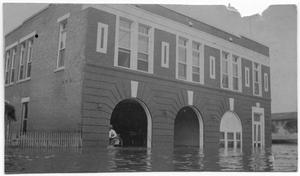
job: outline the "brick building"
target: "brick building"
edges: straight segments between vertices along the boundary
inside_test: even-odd
[[[5,36],[5,99],[15,106],[18,120],[11,128],[15,135],[21,135],[31,130],[61,130],[68,129],[81,130],[83,146],[106,146],[108,142],[108,128],[111,123],[123,139],[125,146],[140,146],[156,148],[183,145],[194,146],[202,149],[217,148],[250,150],[254,147],[271,147],[271,123],[269,47],[242,36],[235,35],[158,5],[81,5],[61,4],[51,5],[28,19],[20,26]]]

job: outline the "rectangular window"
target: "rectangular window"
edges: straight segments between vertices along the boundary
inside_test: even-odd
[[[182,37],[179,37],[178,42],[178,79],[188,80],[187,79],[187,46],[188,40]]]
[[[161,66],[167,68],[169,68],[169,43],[165,42],[162,42],[161,45]]]
[[[233,55],[232,58],[232,82],[233,90],[239,90],[240,88],[239,83],[240,85],[240,75],[241,75],[239,71],[240,70],[239,67],[240,66],[239,61],[239,57],[235,55]]]
[[[253,79],[254,88],[253,92],[254,90],[254,95],[261,95],[261,69],[260,64],[256,63],[253,63],[253,76],[254,74]]]
[[[59,42],[58,55],[57,64],[57,68],[63,68],[65,64],[66,41],[67,33],[66,29],[67,27],[67,19],[64,20],[59,22]]]
[[[132,22],[126,19],[122,18],[120,18],[119,27],[119,32],[118,51],[118,66],[120,66],[130,68],[131,47],[131,34]]]
[[[99,22],[98,24],[97,33],[97,38],[96,51],[102,53],[106,53],[107,51],[107,44],[108,30],[108,26],[109,25],[105,24]]]
[[[10,82],[9,77],[9,73],[10,59],[10,51],[8,51],[6,52],[5,67],[5,84],[9,84],[9,80]]]
[[[21,45],[20,56],[19,72],[19,80],[21,80],[25,78],[25,68],[24,64],[25,60],[25,43],[24,41]]]
[[[210,57],[209,61],[210,59],[210,77],[211,79],[215,79],[215,57],[211,56]]]
[[[268,84],[269,80],[268,75],[267,73],[264,73],[264,89],[267,93],[269,89],[269,82]]]
[[[26,134],[28,127],[28,112],[29,98],[23,98],[22,101],[21,118],[22,118],[21,125],[21,134]]]
[[[229,88],[229,53],[223,51],[222,54],[222,77],[221,82],[222,88]]]
[[[192,81],[196,82],[200,82],[200,54],[201,44],[196,42],[193,42],[192,45],[192,56],[193,60],[192,65]]]
[[[10,81],[12,84],[15,80],[14,81],[15,77],[15,68],[16,54],[16,48],[17,50],[16,46],[15,49],[14,47],[12,51],[11,66]]]
[[[31,74],[31,70],[32,56],[32,51],[33,39],[31,39],[28,41],[27,56],[27,72],[26,77],[29,78],[30,78]]]
[[[138,27],[138,46],[137,69],[139,70],[148,72],[149,68],[149,47],[150,37],[149,35],[150,29],[149,27],[145,25],[139,24]]]
[[[245,67],[245,85],[246,87],[250,87],[250,72],[248,67]]]

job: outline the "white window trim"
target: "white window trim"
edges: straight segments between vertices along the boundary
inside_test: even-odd
[[[116,22],[115,43],[115,49],[114,66],[120,68],[137,71],[140,72],[151,74],[153,74],[153,65],[154,61],[153,61],[154,41],[154,27],[136,17],[124,15],[121,16],[117,15]],[[118,57],[119,37],[119,26],[120,18],[124,18],[132,22],[131,31],[131,37],[130,42],[131,40],[130,57],[130,66],[129,68],[120,66],[118,64]],[[149,45],[148,72],[140,70],[137,69],[137,65],[138,41],[138,24],[149,26]]]
[[[220,59],[221,57],[220,67],[221,71],[220,72],[220,84],[222,89],[230,90],[231,88],[231,69],[232,71],[231,67],[232,69],[231,64],[231,53],[223,50],[220,50]],[[228,53],[227,63],[228,69],[227,67],[228,71],[227,75],[228,77],[228,88],[224,87],[223,86],[222,82],[223,78],[223,54],[222,54],[223,52]]]
[[[23,42],[19,44],[21,44],[21,45],[19,61],[18,75],[18,79],[16,80],[20,81],[26,78],[24,75],[25,74],[26,74],[25,69],[26,65],[25,67],[23,62],[22,64],[22,60],[23,56],[22,51],[25,51],[26,47],[26,44],[24,48],[23,46]],[[23,64],[23,78],[20,78],[21,71],[21,67]]]
[[[201,43],[197,41],[192,40],[191,42],[192,44],[193,45],[193,43],[199,44],[199,48],[200,47],[197,51],[197,49],[193,49],[193,47],[192,45],[191,54],[191,61],[192,59],[191,64],[192,65],[191,72],[192,72],[191,81],[197,83],[203,83],[203,77],[204,79],[203,74],[204,72],[203,71],[204,69],[202,68],[203,64],[203,43]],[[198,67],[200,71],[199,72],[199,81],[193,81],[193,77],[192,79],[193,73],[193,67]],[[199,65],[194,65],[193,62],[193,52],[195,52],[199,53]]]
[[[12,48],[13,48],[18,45],[18,41],[17,41],[12,44],[6,47],[5,46],[5,51],[10,50]]]
[[[237,92],[241,92],[242,90],[242,78],[241,63],[241,59],[242,59],[241,57],[234,54],[230,55],[232,56],[231,59],[231,70],[232,68],[231,72],[232,76],[231,74],[232,83],[231,81],[232,90]],[[233,66],[234,62],[233,61],[233,56],[239,57],[238,58],[238,62],[234,64],[236,64],[237,64],[238,70],[237,69],[238,73],[238,90],[233,89],[233,76],[234,78],[233,71]]]
[[[24,97],[21,99],[21,103],[29,102],[30,101],[30,97]]]
[[[37,31],[33,31],[33,32],[23,37],[19,40],[19,43],[22,43],[27,40],[35,36],[36,32]]]
[[[260,123],[261,129],[261,148],[264,148],[265,144],[265,121],[264,108],[262,108],[258,106],[253,106],[252,109],[252,147],[254,147],[254,114],[260,114],[261,119]]]
[[[262,80],[261,76],[262,78],[261,71],[261,64],[254,62],[252,62],[252,74],[253,80],[252,78],[253,90],[253,95],[256,96],[262,96]],[[259,90],[259,94],[255,94],[255,63],[258,64],[258,78]]]
[[[11,75],[10,73],[10,84],[13,84],[16,80],[15,81],[16,71],[15,64],[17,52],[17,48],[16,47],[12,49],[11,65],[10,71]],[[14,70],[14,81],[12,81],[12,70]]]
[[[57,19],[57,23],[59,23],[59,32],[58,43],[58,47],[56,63],[56,69],[53,71],[56,72],[62,70],[64,70],[65,66],[65,59],[64,61],[64,65],[59,67],[59,63],[60,51],[60,46],[61,36],[62,38],[61,33],[61,22],[65,21],[63,20],[68,20],[69,16],[70,18],[70,13],[68,13],[62,16]],[[66,45],[64,49],[66,50]],[[67,22],[68,24],[68,21]]]
[[[5,85],[9,85],[10,83],[10,78],[9,71],[10,73],[9,67],[9,63],[11,56],[10,52],[12,51],[9,50],[5,52],[5,78],[4,83],[5,81]],[[8,83],[6,83],[7,73],[9,76]]]
[[[161,43],[161,67],[168,68],[169,68],[169,43],[164,41]],[[166,58],[164,57],[165,55],[166,57]],[[167,60],[166,61],[166,62],[163,61]],[[166,51],[165,49],[166,47]]]
[[[215,57],[214,56],[210,56],[209,59],[209,69],[210,77],[211,79],[215,79],[215,74],[216,76],[215,72],[216,74],[215,65]],[[212,69],[213,67],[213,73],[212,71],[211,67]]]
[[[264,73],[264,88],[265,92],[268,92],[269,90],[269,77],[267,73]]]
[[[32,54],[33,48],[32,50],[33,44],[33,37],[31,41],[32,41],[31,43],[29,39],[28,41],[27,54],[26,64],[25,77],[26,78],[31,78],[29,77],[31,76],[27,77],[28,68],[28,64],[31,63],[32,63]],[[31,49],[31,53],[29,53],[30,47]]]
[[[250,87],[250,71],[249,67],[245,67],[245,85],[246,87]]]
[[[96,51],[101,53],[105,53],[106,55],[107,51],[107,47],[108,33],[108,25],[103,23],[98,22],[97,30],[96,47]],[[101,48],[101,42],[103,42],[103,46]],[[102,36],[102,31],[103,33],[103,39]]]
[[[57,19],[57,23],[59,23],[69,18],[70,17],[70,13],[68,13],[62,16]]]

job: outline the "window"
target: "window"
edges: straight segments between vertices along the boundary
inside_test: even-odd
[[[240,82],[241,80],[240,75],[241,77],[240,70],[240,60],[238,56],[234,55],[232,57],[232,82],[233,90],[240,90]]]
[[[149,27],[145,25],[139,24],[138,29],[138,46],[137,69],[143,71],[148,72],[149,70],[149,45],[150,39],[149,32],[150,28]]]
[[[211,79],[215,79],[215,57],[211,56],[210,57],[210,77]]]
[[[169,68],[169,43],[165,42],[162,42],[161,45],[161,66],[167,68]]]
[[[17,47],[13,48],[12,52],[11,65],[10,81],[12,84],[15,80],[14,81],[15,77],[15,67],[16,53],[16,48]]]
[[[259,107],[252,107],[252,143],[254,148],[260,148],[264,147],[264,141],[265,143],[264,136],[264,109]]]
[[[131,46],[131,30],[132,22],[126,19],[122,18],[120,18],[119,27],[119,31],[118,56],[118,66],[120,66],[130,68]]]
[[[193,60],[192,67],[192,81],[196,82],[200,82],[200,51],[201,47],[200,49],[201,44],[196,42],[193,42],[192,45],[192,56]]]
[[[253,63],[253,74],[254,74],[253,78],[253,82],[254,86],[252,87],[254,87],[253,92],[254,90],[254,95],[261,95],[261,69],[260,64],[256,63]]]
[[[10,59],[10,51],[8,51],[6,52],[5,67],[5,84],[9,84],[9,80],[10,82],[9,77],[9,73]]]
[[[22,107],[21,111],[22,109],[21,114],[22,112],[21,117],[22,118],[21,125],[21,134],[26,134],[28,126],[28,109],[29,101],[29,97],[25,98],[22,98]]]
[[[21,80],[25,78],[25,68],[24,64],[25,60],[25,43],[24,41],[21,45],[20,56],[19,72],[19,80]]]
[[[248,67],[245,67],[245,85],[246,87],[250,87],[250,72]]]
[[[32,51],[33,39],[31,39],[28,41],[27,56],[27,72],[26,77],[29,78],[30,78],[31,74],[31,70],[32,56]]]
[[[229,88],[229,53],[222,51],[222,77],[221,82],[222,88]]]
[[[65,52],[66,46],[66,37],[67,33],[66,29],[67,25],[67,19],[65,19],[59,22],[59,43],[57,63],[57,68],[63,68],[65,63],[65,54],[66,50]]]
[[[187,80],[187,44],[188,40],[182,37],[179,37],[178,42],[178,78],[180,79]]]
[[[238,116],[231,112],[226,112],[223,116],[221,120],[220,127],[220,147],[225,149],[225,151],[229,150],[230,149],[234,149],[234,150],[243,148],[242,147],[242,129],[241,122]]]
[[[102,53],[106,53],[107,51],[107,44],[108,30],[108,26],[107,24],[99,23],[98,22],[97,36],[97,40],[96,51]]]
[[[267,93],[269,89],[269,84],[268,81],[269,83],[268,74],[267,73],[264,73],[264,89]]]

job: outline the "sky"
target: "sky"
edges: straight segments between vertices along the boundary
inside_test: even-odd
[[[272,105],[272,112],[282,112],[297,111],[297,105],[297,41],[296,37],[297,31],[297,14],[295,6],[287,5],[274,6],[274,4],[294,4],[299,2],[292,0],[263,0],[257,1],[243,0],[242,2],[237,0],[223,0],[211,1],[201,0],[201,4],[227,5],[227,9],[225,6],[176,6],[164,5],[167,7],[193,17],[207,23],[230,32],[242,34],[270,46]],[[5,34],[21,24],[27,18],[48,5],[46,4],[33,4],[28,3],[24,4],[3,4],[3,33]],[[176,4],[200,4],[196,1],[175,1]],[[110,0],[102,2],[110,3],[115,2],[120,3],[121,1]],[[125,1],[132,3],[141,3],[141,1]],[[175,2],[166,0],[161,3],[173,3]],[[88,1],[83,2],[89,2],[100,3],[100,1]],[[151,1],[142,1],[142,3],[151,3]],[[46,1],[29,1],[32,2],[48,2]]]

